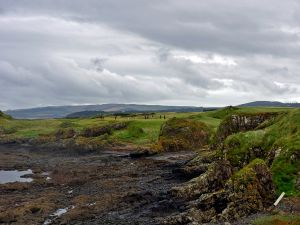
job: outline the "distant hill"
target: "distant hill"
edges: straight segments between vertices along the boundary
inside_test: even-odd
[[[35,108],[27,109],[9,110],[5,112],[15,118],[24,119],[31,119],[54,118],[61,118],[65,117],[70,114],[79,112],[81,113],[85,111],[99,111],[112,113],[115,112],[155,112],[159,111],[170,112],[199,112],[203,111],[203,107],[179,106],[174,106],[152,105],[125,104],[103,104],[101,105],[88,105],[66,106],[54,106]]]
[[[9,115],[7,115],[0,110],[0,118],[11,119],[13,118]]]
[[[239,105],[237,106],[242,107],[296,107],[294,108],[300,107],[300,103],[284,103],[276,101],[255,101],[253,102],[247,103]]]

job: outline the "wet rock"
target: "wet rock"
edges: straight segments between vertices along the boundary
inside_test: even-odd
[[[183,177],[184,178],[192,178],[197,177],[204,173],[208,170],[209,165],[215,160],[216,160],[216,155],[215,151],[214,151],[208,150],[210,151],[201,151],[201,152],[198,156],[184,164],[182,167],[175,169],[177,170],[172,171],[179,176]]]
[[[152,151],[149,149],[139,149],[135,151],[130,153],[129,156],[132,158],[138,158],[152,156],[158,153],[154,151]]]
[[[233,173],[232,167],[231,166],[229,162],[224,160],[220,160],[211,164],[206,172],[198,177],[193,179],[189,182],[186,184],[182,186],[173,188],[172,190],[174,195],[178,197],[189,199],[190,199],[201,196],[202,194],[212,192],[224,187],[226,180],[230,178]]]

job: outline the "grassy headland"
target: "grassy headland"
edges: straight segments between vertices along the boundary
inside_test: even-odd
[[[288,195],[299,196],[300,192],[296,187],[297,178],[300,165],[300,110],[291,108],[242,108],[228,107],[220,110],[200,113],[195,112],[191,113],[156,113],[146,116],[142,114],[128,115],[120,116],[116,117],[112,115],[101,118],[94,117],[88,118],[28,120],[18,120],[10,117],[1,112],[0,117],[0,141],[4,143],[16,140],[38,140],[44,142],[56,141],[59,139],[67,140],[72,139],[80,146],[88,145],[93,146],[113,145],[146,146],[150,147],[157,144],[161,130],[162,125],[172,118],[183,118],[193,125],[193,121],[202,123],[201,127],[205,126],[212,132],[212,136],[218,136],[219,125],[224,123],[232,115],[258,115],[266,113],[279,113],[276,118],[260,125],[252,130],[233,133],[223,140],[222,150],[232,165],[240,169],[256,158],[261,158],[271,165],[269,165],[273,173],[274,181],[278,193],[285,191]],[[99,129],[106,126],[106,131],[97,135],[82,135],[88,129]],[[115,124],[126,123],[124,127],[115,129]],[[174,122],[182,123],[182,120],[174,120]]]

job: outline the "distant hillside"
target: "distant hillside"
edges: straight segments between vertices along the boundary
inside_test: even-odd
[[[300,103],[284,103],[276,101],[255,101],[253,102],[247,103],[239,105],[237,106],[242,107],[296,107],[294,108],[300,107]]]
[[[7,115],[0,110],[0,118],[11,119],[12,119],[12,117],[8,115]]]
[[[36,108],[26,109],[13,110],[9,110],[5,112],[15,118],[24,119],[31,119],[54,118],[61,118],[65,117],[70,114],[79,112],[90,111],[116,112],[154,112],[158,111],[173,112],[199,112],[204,111],[202,107],[178,106],[147,105],[126,104],[104,104],[100,105],[89,105],[67,106],[53,106]]]

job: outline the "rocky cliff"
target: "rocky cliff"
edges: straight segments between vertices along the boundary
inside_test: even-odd
[[[169,225],[190,224],[198,224],[225,221],[233,221],[257,212],[261,212],[271,206],[275,199],[277,194],[284,190],[289,195],[297,195],[300,191],[297,187],[299,181],[300,157],[299,151],[296,142],[290,143],[292,139],[298,142],[300,124],[294,121],[300,121],[300,113],[295,111],[286,114],[270,113],[238,113],[227,116],[221,123],[215,135],[215,142],[210,146],[210,150],[202,150],[196,158],[188,162],[180,169],[175,171],[185,177],[192,178],[188,183],[172,188],[172,194],[175,199],[182,199],[187,202],[186,206],[182,212],[162,219],[160,223]],[[282,171],[278,171],[278,166],[282,167]]]

